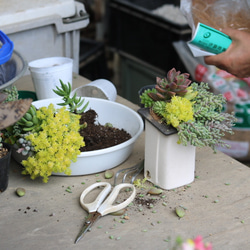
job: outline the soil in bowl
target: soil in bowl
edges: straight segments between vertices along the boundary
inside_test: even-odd
[[[95,110],[91,109],[81,114],[80,124],[84,124],[85,122],[87,123],[87,127],[80,130],[80,134],[84,137],[85,145],[84,147],[80,148],[81,153],[82,152],[91,151],[111,147],[122,143],[130,139],[132,137],[131,136],[128,132],[123,129],[119,129],[109,125],[102,125],[98,123],[97,122],[97,118],[98,116]]]

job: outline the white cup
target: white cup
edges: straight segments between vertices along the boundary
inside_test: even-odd
[[[94,81],[85,85],[79,87],[72,91],[72,95],[74,95],[76,93],[77,96],[86,97],[92,97],[106,99],[111,101],[115,101],[117,96],[117,92],[116,88],[113,83],[105,79],[98,79]]]
[[[29,69],[31,73],[32,78],[36,93],[38,99],[44,99],[58,97],[58,95],[53,92],[53,89],[56,89],[56,86],[61,87],[60,80],[66,84],[70,83],[72,87],[72,81],[73,61],[71,58],[63,57],[51,57],[49,58],[45,58],[36,60],[29,63]]]

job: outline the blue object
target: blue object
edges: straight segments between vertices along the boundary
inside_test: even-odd
[[[0,65],[6,63],[11,58],[13,51],[14,47],[14,43],[10,40],[8,36],[0,30],[0,42],[2,43],[2,47],[0,49]]]

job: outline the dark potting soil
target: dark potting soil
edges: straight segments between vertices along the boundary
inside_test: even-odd
[[[102,149],[117,145],[126,141],[130,139],[131,135],[123,129],[119,129],[111,126],[105,126],[105,124],[100,124],[97,122],[98,118],[98,116],[95,110],[90,109],[82,114],[81,115],[80,124],[84,124],[85,122],[87,123],[87,127],[80,130],[80,134],[84,137],[85,145],[84,147],[80,148],[81,153],[82,152],[91,151],[95,150]]]

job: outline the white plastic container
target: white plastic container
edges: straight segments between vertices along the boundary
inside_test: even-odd
[[[97,79],[83,86],[81,86],[72,91],[72,95],[74,95],[76,93],[77,96],[86,97],[90,97],[106,99],[111,101],[115,101],[117,96],[117,92],[116,88],[113,83],[105,79]]]
[[[189,145],[190,146],[185,146],[181,144],[177,144],[178,138],[178,134],[165,135],[161,132],[149,122],[145,119],[145,157],[144,174],[147,180],[160,187],[168,190],[183,186],[189,184],[194,181],[195,163],[195,155],[196,147]]]
[[[60,79],[65,84],[70,83],[72,87],[72,77],[73,61],[71,58],[61,57],[48,57],[50,58],[45,58],[33,61],[29,63],[29,67],[31,74],[38,100],[50,98],[57,97],[59,96],[53,91],[57,86],[61,87]]]
[[[119,103],[97,98],[86,97],[83,105],[89,101],[88,109],[93,109],[97,112],[98,116],[98,121],[100,124],[111,123],[114,127],[125,130],[131,134],[131,138],[123,143],[108,148],[84,152],[83,152],[77,157],[77,161],[70,165],[71,172],[72,170],[71,176],[84,175],[97,173],[113,168],[117,166],[126,160],[131,154],[133,150],[136,141],[143,131],[143,122],[139,114],[130,108],[126,106]],[[33,105],[37,108],[47,106],[52,102],[56,108],[62,107],[56,104],[63,102],[61,98],[53,98],[33,102]],[[61,175],[65,176],[65,173],[54,173],[54,175]]]
[[[59,0],[55,1],[47,0],[27,0],[23,1],[15,0],[11,0],[7,1],[0,1],[0,29],[14,42],[15,50],[19,51],[26,59],[29,62],[37,59],[49,57],[67,57],[73,59],[73,72],[78,73],[79,63],[79,57],[80,29],[84,28],[89,24],[89,19],[83,4],[72,0]]]

